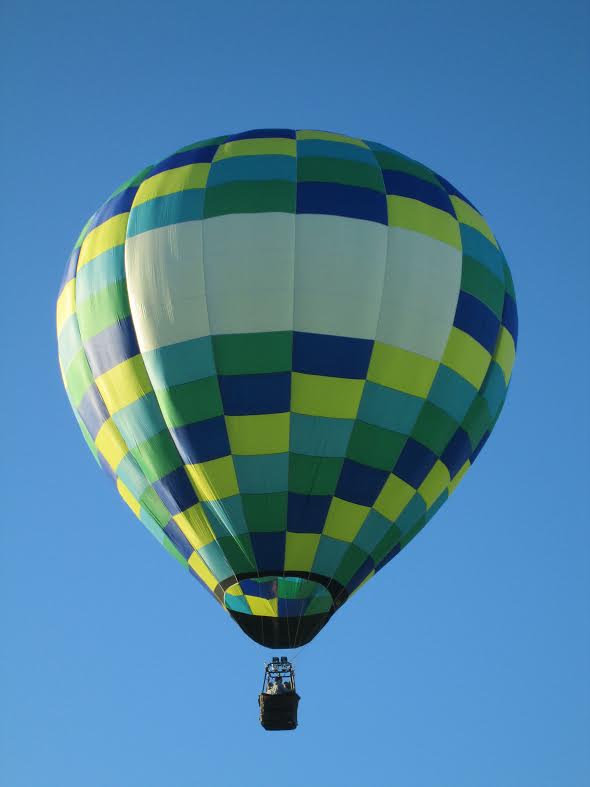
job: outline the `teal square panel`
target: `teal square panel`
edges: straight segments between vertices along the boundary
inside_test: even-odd
[[[218,539],[231,535],[239,535],[246,534],[249,530],[244,514],[241,497],[238,495],[219,500],[203,502],[202,504],[207,516],[211,528]]]
[[[347,447],[354,423],[353,419],[335,419],[318,416],[309,416],[292,413],[290,425],[290,450],[295,453],[314,456],[341,457],[346,456]]]
[[[289,453],[278,454],[249,456],[234,456],[233,460],[239,489],[242,493],[251,494],[286,492],[288,488],[289,464]]]
[[[329,577],[333,577],[345,554],[349,547],[349,543],[335,539],[322,535],[317,549],[312,569],[313,572]]]
[[[143,359],[154,390],[157,390],[217,375],[216,374],[211,337],[202,337],[159,348],[142,354]]]
[[[415,396],[367,381],[364,386],[358,414],[358,419],[367,423],[406,435],[410,435],[421,410],[424,400]]]
[[[438,369],[434,380],[428,395],[428,400],[448,414],[459,423],[464,419],[477,394],[477,389],[466,380],[451,369],[441,363]]]

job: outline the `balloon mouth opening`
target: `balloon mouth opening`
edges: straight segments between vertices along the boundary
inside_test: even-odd
[[[242,578],[225,588],[223,603],[231,616],[251,639],[266,647],[280,649],[300,647],[313,639],[337,609],[337,597],[327,578],[323,582],[308,578],[308,575],[292,576],[274,574],[265,576]]]

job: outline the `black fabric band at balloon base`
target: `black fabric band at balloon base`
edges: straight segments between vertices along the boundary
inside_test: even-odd
[[[256,616],[229,610],[230,615],[247,635],[256,642],[270,649],[286,649],[299,647],[306,644],[312,640],[330,619],[333,613],[293,617]]]

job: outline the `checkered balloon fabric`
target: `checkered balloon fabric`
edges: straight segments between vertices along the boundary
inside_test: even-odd
[[[430,169],[383,145],[334,133],[309,130],[263,129],[206,140],[184,148],[122,185],[88,221],[69,260],[57,305],[59,356],[63,380],[77,421],[96,460],[114,479],[120,495],[162,545],[197,577],[251,638],[271,647],[293,647],[309,641],[351,594],[391,560],[424,526],[467,472],[488,437],[503,405],[515,355],[517,320],[513,283],[504,255],[483,217],[459,191]]]

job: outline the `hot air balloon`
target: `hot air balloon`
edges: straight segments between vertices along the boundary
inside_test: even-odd
[[[204,140],[184,148],[123,184],[87,222],[69,259],[57,305],[59,357],[64,384],[79,426],[96,460],[113,478],[121,497],[159,542],[198,579],[249,637],[269,648],[294,648],[309,642],[348,598],[403,549],[454,491],[487,440],[503,405],[515,356],[517,317],[513,284],[503,252],[482,216],[465,196],[431,169],[383,145],[334,133],[310,130],[262,129]]]

